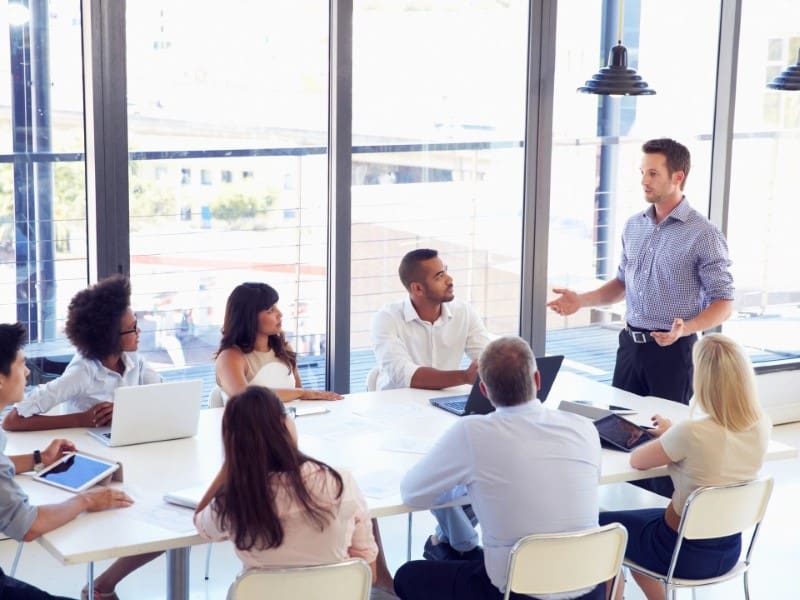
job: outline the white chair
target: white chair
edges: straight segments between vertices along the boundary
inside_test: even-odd
[[[372,570],[366,562],[360,559],[354,559],[343,562],[317,566],[267,569],[248,569],[239,574],[228,590],[227,600],[282,600],[292,598],[307,600],[369,600],[372,581]]]
[[[773,478],[768,478],[724,486],[700,488],[696,490],[687,498],[679,527],[678,538],[667,574],[660,574],[645,568],[630,560],[625,560],[624,564],[632,571],[640,573],[659,581],[664,585],[667,597],[675,598],[677,589],[689,587],[693,588],[720,583],[742,575],[745,598],[749,599],[748,575],[753,547],[773,489]],[[724,575],[706,579],[684,579],[673,576],[683,539],[707,539],[727,536],[746,531],[753,528],[746,556]]]
[[[378,367],[373,367],[369,372],[366,379],[366,385],[367,391],[376,391],[377,381],[378,376],[380,372]]]
[[[216,408],[223,407],[225,402],[224,394],[221,388],[216,384],[209,394],[208,401],[208,408]]]
[[[511,550],[507,575],[507,586],[504,598],[508,600],[512,591],[520,594],[539,595],[567,592],[593,586],[613,579],[611,598],[614,596],[627,542],[627,531],[620,523],[612,523],[605,526],[575,532],[530,535],[519,540]]]

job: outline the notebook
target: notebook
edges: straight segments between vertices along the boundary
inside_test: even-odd
[[[480,389],[480,378],[477,378],[469,394],[431,398],[430,404],[459,416],[474,414],[487,414],[496,410]],[[537,396],[542,403],[546,400],[559,370],[564,359],[563,354],[538,358],[536,360],[540,376],[540,387]]]
[[[208,485],[194,486],[177,490],[164,494],[163,499],[168,503],[192,509],[196,509],[203,496],[210,486]]]
[[[113,419],[110,427],[89,429],[88,433],[109,446],[121,446],[190,437],[197,433],[202,389],[202,380],[187,380],[154,384],[120,387],[115,390],[114,399]]]
[[[648,430],[616,414],[611,414],[594,422],[602,443],[613,448],[627,452],[631,451],[638,446],[656,438]]]

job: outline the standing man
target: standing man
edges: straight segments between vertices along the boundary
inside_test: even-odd
[[[647,141],[642,147],[641,182],[649,207],[628,220],[622,233],[622,255],[616,277],[594,291],[578,294],[568,289],[553,289],[560,296],[547,305],[560,315],[571,315],[581,308],[612,304],[625,298],[627,326],[621,331],[612,385],[640,395],[653,395],[688,404],[692,394],[692,347],[697,339],[697,332],[715,327],[731,316],[733,305],[733,284],[726,240],[718,228],[690,206],[682,192],[691,166],[688,148],[673,140],[664,138]]]
[[[407,297],[383,307],[374,317],[372,328],[372,342],[379,370],[377,389],[413,388],[436,389],[465,384],[473,385],[477,377],[477,357],[492,338],[471,305],[455,299],[453,281],[437,251],[432,249],[416,249],[404,255],[398,270],[401,282],[408,291]],[[482,553],[474,527],[477,521],[470,506],[439,509],[432,511],[439,524],[425,546],[424,557],[442,560],[480,557]],[[465,370],[459,367],[465,354],[473,360]]]
[[[598,489],[601,460],[599,436],[591,421],[577,415],[547,408],[535,398],[540,379],[533,353],[525,341],[517,337],[503,337],[491,342],[480,356],[479,369],[482,390],[497,410],[487,415],[471,415],[460,418],[403,478],[401,488],[402,501],[413,507],[422,508],[467,496],[480,520],[485,557],[458,561],[413,561],[402,566],[395,575],[395,590],[402,600],[499,600],[505,590],[510,550],[521,538],[531,534],[565,532],[597,527],[598,518]],[[604,599],[605,585],[558,595],[559,599]],[[512,593],[512,598],[529,598]]]
[[[71,442],[61,439],[54,440],[47,448],[26,455],[6,456],[5,451],[7,439],[5,433],[0,428],[0,530],[13,539],[30,541],[70,521],[84,511],[93,512],[112,508],[129,506],[133,501],[123,491],[110,488],[78,494],[63,502],[56,504],[33,506],[14,479],[16,473],[41,469],[57,460],[66,452],[76,450]],[[23,326],[18,324],[0,324],[0,409],[22,400],[28,372],[24,355],[21,349],[26,332]],[[4,600],[57,600],[53,596],[30,585],[5,575],[0,568],[0,597]]]

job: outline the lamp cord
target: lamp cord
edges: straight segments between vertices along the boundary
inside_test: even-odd
[[[618,15],[618,45],[622,45],[623,22],[624,6],[624,0],[619,0]]]

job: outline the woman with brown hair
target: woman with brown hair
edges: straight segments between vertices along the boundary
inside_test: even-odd
[[[329,563],[359,557],[370,563],[374,574],[377,546],[373,537],[365,500],[352,476],[304,454],[297,448],[297,432],[292,418],[288,415],[276,394],[266,388],[253,386],[229,399],[223,416],[222,431],[225,462],[199,504],[195,516],[195,525],[202,536],[213,541],[231,539],[244,567],[303,566]]]

